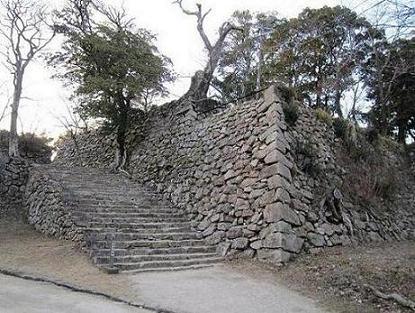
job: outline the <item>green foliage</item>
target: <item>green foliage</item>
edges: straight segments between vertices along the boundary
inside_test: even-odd
[[[109,19],[104,23],[96,23],[90,20],[82,20],[77,22],[77,15],[72,19],[64,16],[64,20],[76,20],[69,25],[76,25],[65,32],[68,38],[64,46],[66,50],[59,55],[54,60],[66,59],[64,65],[66,69],[63,77],[72,84],[76,85],[74,96],[79,102],[77,111],[85,119],[98,119],[104,122],[104,128],[111,131],[116,131],[117,149],[116,157],[121,164],[115,164],[116,168],[125,165],[127,151],[126,146],[127,133],[137,118],[142,119],[145,115],[141,109],[147,110],[148,99],[157,94],[164,95],[166,91],[164,84],[172,80],[173,76],[170,67],[170,60],[165,57],[158,52],[153,42],[155,38],[151,33],[143,29],[136,29],[132,23],[126,17],[124,12],[103,6],[96,10],[105,15]],[[79,25],[90,25],[87,31]],[[144,104],[140,108],[140,103]]]
[[[324,108],[342,117],[341,102],[342,96],[352,86],[361,61],[365,58],[370,38],[369,33],[371,26],[368,22],[349,9],[341,6],[325,7],[318,9],[304,9],[298,17],[283,21],[275,27],[271,38],[267,44],[267,66],[268,80],[279,79],[298,89],[300,94],[307,94],[311,105]]]
[[[294,101],[286,102],[285,100],[282,105],[282,107],[284,114],[285,120],[289,126],[294,126],[299,116],[299,108],[298,104]]]
[[[264,44],[265,40],[269,37],[269,30],[273,28],[280,21],[275,14],[255,14],[247,10],[243,11],[237,11],[233,14],[230,22],[238,28],[238,31],[231,32],[228,36],[224,45],[223,54],[218,66],[218,76],[213,80],[213,85],[224,102],[228,102],[250,94],[258,88],[261,88],[261,82],[258,84],[258,71],[262,69]]]
[[[333,121],[333,129],[336,137],[339,138],[345,139],[346,138],[347,130],[349,123],[347,120],[340,118],[334,118]]]
[[[146,87],[163,90],[163,82],[170,80],[170,73],[167,66],[167,60],[158,54],[152,44],[153,37],[147,31],[141,30],[137,32],[127,29],[117,29],[107,26],[99,25],[96,32],[75,39],[74,44],[75,51],[68,66],[72,69],[68,74],[71,79],[79,84],[75,94],[80,98],[79,112],[89,118],[102,118],[114,126],[118,126],[123,114],[130,113],[134,100],[139,100]]]
[[[302,171],[312,177],[317,177],[321,173],[321,169],[318,163],[318,158],[319,152],[317,148],[310,139],[306,139],[303,141],[298,141],[296,147],[296,151],[297,161],[299,164]],[[298,158],[301,156],[301,159]]]
[[[318,156],[318,151],[315,147],[310,139],[305,139],[307,140],[297,142],[296,151],[299,154],[301,154],[305,156],[306,157],[314,158]]]
[[[374,105],[369,113],[366,117],[369,123],[383,135],[394,136],[399,142],[404,143],[408,135],[415,139],[415,36],[411,40],[400,39],[390,43],[385,40],[377,43],[376,49],[369,56],[364,68],[364,76],[365,82],[369,89],[368,98],[374,101]]]
[[[315,111],[316,117],[318,120],[326,124],[326,125],[331,126],[333,125],[333,119],[331,115],[327,111],[320,108],[317,108]]]

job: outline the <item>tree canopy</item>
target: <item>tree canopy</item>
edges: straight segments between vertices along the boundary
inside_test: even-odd
[[[134,120],[143,115],[143,109],[140,105],[144,94],[150,90],[162,94],[166,92],[165,83],[171,81],[173,77],[170,67],[170,60],[159,53],[154,44],[155,36],[145,29],[136,29],[131,21],[126,17],[125,13],[112,9],[96,6],[99,13],[104,13],[107,19],[103,22],[97,23],[89,20],[90,13],[83,15],[88,17],[88,21],[72,22],[73,27],[65,30],[68,40],[65,45],[65,49],[55,60],[65,59],[65,71],[62,76],[69,82],[75,85],[74,99],[78,100],[77,110],[83,117],[103,120],[105,127],[116,132],[118,148],[114,164],[116,168],[123,168],[127,159],[126,142],[126,134]],[[80,19],[77,15],[73,20]],[[87,8],[82,8],[88,13]]]

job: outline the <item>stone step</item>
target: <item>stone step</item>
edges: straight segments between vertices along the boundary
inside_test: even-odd
[[[93,235],[94,240],[99,241],[104,241],[108,240],[121,241],[146,240],[172,240],[176,241],[181,240],[202,239],[201,234],[194,232],[190,232],[183,230],[184,231],[172,232],[174,231],[152,233],[144,232],[146,233],[141,232],[129,233],[97,233]]]
[[[91,208],[87,208],[73,207],[72,205],[71,210],[74,214],[82,213],[93,214],[97,213],[104,214],[112,213],[115,214],[131,214],[135,213],[140,214],[170,214],[174,215],[177,214],[181,214],[180,211],[174,211],[171,209],[147,209],[133,208],[113,207],[105,206],[99,207],[99,206]]]
[[[88,218],[117,218],[119,217],[137,219],[137,218],[148,219],[162,219],[166,221],[170,219],[183,219],[186,221],[188,221],[187,217],[181,213],[172,213],[170,212],[166,213],[144,212],[133,210],[135,211],[120,213],[116,211],[115,212],[111,210],[110,212],[99,212],[91,211],[93,212],[83,211],[73,211],[73,216],[80,216]]]
[[[102,224],[117,223],[138,223],[136,224],[145,223],[161,223],[165,222],[170,223],[179,223],[177,224],[189,222],[188,218],[182,217],[161,217],[157,218],[153,217],[142,218],[132,217],[126,217],[120,214],[116,217],[113,216],[109,217],[98,217],[88,214],[83,214],[73,215],[78,218],[79,221],[86,221],[90,223],[98,223]]]
[[[155,255],[149,255],[117,256],[113,256],[113,264],[126,264],[147,262],[174,261],[197,260],[202,259],[217,258],[218,256],[214,253],[191,253],[187,254],[177,254]],[[104,264],[109,264],[111,259],[108,255],[104,257],[94,257],[95,263],[99,265]]]
[[[82,198],[64,197],[63,199],[65,203],[70,204],[86,206],[103,205],[110,205],[116,207],[123,206],[130,207],[145,206],[149,207],[158,206],[160,203],[160,201],[154,201],[146,199],[140,199],[136,201],[125,199],[120,200],[89,198]]]
[[[151,222],[143,223],[139,223],[127,222],[129,223],[121,222],[119,223],[115,222],[101,223],[97,222],[83,221],[75,221],[76,225],[81,227],[90,228],[101,229],[105,228],[134,229],[138,230],[161,229],[191,229],[191,222],[170,223],[164,222],[159,223],[157,222],[153,223]]]
[[[161,197],[158,193],[149,193],[143,192],[139,190],[122,190],[122,189],[114,191],[115,190],[108,190],[100,188],[94,189],[90,189],[86,190],[82,188],[76,189],[72,188],[64,193],[65,196],[79,197],[86,198],[96,197],[103,198],[116,197],[116,196],[135,199],[141,198],[148,199],[154,199],[157,197]]]
[[[222,261],[222,258],[218,257],[209,257],[205,258],[185,260],[181,260],[151,261],[142,262],[134,263],[136,262],[126,263],[118,263],[114,262],[114,266],[118,268],[122,271],[126,271],[146,269],[151,268],[155,269],[160,268],[169,268],[182,267],[196,265],[213,264]]]
[[[174,254],[197,253],[216,253],[216,246],[201,245],[199,246],[186,246],[163,248],[145,248],[123,249],[113,249],[114,256],[121,256],[144,255],[159,255]],[[97,250],[90,251],[92,256],[109,256],[112,250],[109,249],[101,249]]]
[[[149,234],[160,233],[173,233],[186,232],[193,231],[186,227],[180,227],[180,225],[176,225],[175,227],[167,228],[155,228],[151,229],[133,228],[129,228],[107,227],[83,227],[82,230],[86,235],[93,235],[99,233],[106,233],[110,234],[119,233],[145,233]],[[198,231],[194,231],[195,233],[199,233]]]
[[[76,225],[84,232],[89,253],[96,265],[103,267],[108,266],[111,254],[114,254],[114,265],[123,271],[134,272],[161,270],[177,270],[192,269],[210,266],[222,260],[216,253],[216,246],[209,245],[202,239],[202,234],[192,229],[192,225],[184,211],[175,207],[159,193],[152,189],[141,186],[124,175],[111,173],[108,169],[54,167],[52,164],[43,167],[53,179],[61,183],[64,190],[63,198],[66,209],[71,212]]]
[[[123,273],[132,273],[130,274],[138,273],[153,272],[158,271],[156,272],[175,271],[196,270],[205,268],[212,267],[216,264],[214,263],[210,263],[212,264],[202,264],[187,266],[168,267],[148,268],[132,270],[122,270]]]
[[[198,239],[192,239],[190,240],[142,240],[120,241],[112,241],[113,249],[124,249],[147,248],[158,249],[163,248],[170,248],[170,247],[174,248],[184,246],[201,246],[206,244],[204,240]],[[111,249],[109,241],[96,241],[94,245],[96,249]]]
[[[110,174],[96,175],[97,176],[89,175],[80,175],[76,176],[70,175],[49,173],[50,177],[63,183],[69,185],[74,185],[97,186],[103,186],[101,187],[108,186],[114,187],[125,186],[137,186],[133,182],[123,177],[118,177]],[[102,184],[105,182],[105,185]]]

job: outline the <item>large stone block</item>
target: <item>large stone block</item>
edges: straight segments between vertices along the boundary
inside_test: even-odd
[[[283,188],[287,190],[289,188],[290,184],[285,178],[279,175],[275,175],[273,176],[268,178],[267,180],[267,184],[269,189]]]
[[[265,210],[264,211],[264,218],[268,223],[272,223],[277,222],[283,220],[289,223],[298,226],[302,225],[301,224],[298,215],[285,204],[280,202],[278,202],[266,206]]]
[[[280,233],[270,233],[263,241],[263,247],[268,248],[282,248],[283,250],[295,253],[299,253],[303,245],[304,241],[304,240],[298,237],[294,234]]]
[[[311,232],[307,234],[307,238],[311,245],[315,247],[322,247],[326,245],[326,242],[323,235]]]
[[[260,260],[273,263],[287,263],[291,258],[291,253],[285,251],[281,249],[266,249],[265,248],[257,250],[257,256]]]
[[[232,245],[231,246],[233,249],[242,250],[247,248],[249,244],[249,240],[250,239],[241,237],[242,238],[237,238],[232,241]]]

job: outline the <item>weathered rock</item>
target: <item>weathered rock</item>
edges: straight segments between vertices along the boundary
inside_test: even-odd
[[[264,219],[269,223],[277,222],[283,220],[291,224],[299,226],[300,224],[300,220],[297,214],[288,207],[287,205],[280,202],[278,202],[266,206],[265,210],[264,211]]]
[[[307,236],[307,238],[312,245],[316,247],[322,247],[324,246],[326,242],[325,241],[324,236],[323,236],[319,234],[313,233],[309,233]]]
[[[243,237],[241,238],[237,238],[233,240],[232,239],[232,243],[231,247],[234,249],[242,250],[248,247],[249,243],[249,239],[247,238],[243,238]]]
[[[257,250],[257,253],[258,259],[264,261],[274,263],[286,263],[290,260],[291,256],[291,254],[281,249],[259,249],[261,250]]]
[[[295,253],[299,253],[303,245],[304,241],[304,240],[300,238],[293,234],[277,233],[272,233],[267,236],[263,241],[263,246],[266,248],[282,248],[283,250]]]

